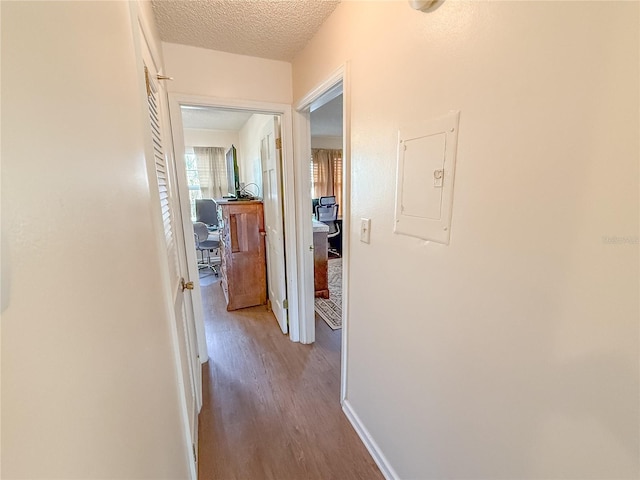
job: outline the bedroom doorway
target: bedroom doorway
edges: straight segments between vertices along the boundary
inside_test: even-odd
[[[311,203],[313,218],[312,224],[314,243],[314,309],[316,317],[316,333],[326,325],[338,336],[342,327],[342,310],[343,214],[346,198],[343,197],[343,96],[342,93],[318,106],[310,112],[311,152],[310,170],[311,192]]]
[[[300,246],[309,246],[309,254],[303,255],[300,265],[301,284],[304,292],[309,292],[301,304],[302,328],[303,343],[313,343],[317,334],[329,329],[334,336],[339,337],[341,359],[340,376],[341,381],[340,398],[341,403],[345,400],[347,388],[347,367],[348,301],[349,297],[350,193],[350,133],[347,65],[343,65],[324,81],[308,92],[297,104],[294,118],[296,127],[296,154],[299,159],[296,164],[299,186],[297,196],[299,205],[310,205],[297,215],[300,226]],[[315,195],[323,190],[316,190],[314,185],[318,180],[314,171],[313,148],[328,147],[339,147],[340,160],[332,160],[336,169],[340,169],[339,185],[333,185],[333,195],[325,195],[334,198],[325,199],[324,203],[337,205],[339,225],[326,232],[327,237],[339,228],[339,233],[332,235],[331,244],[327,246],[327,276],[331,260],[339,259],[339,262],[333,262],[341,267],[339,275],[341,285],[334,281],[334,299],[340,295],[340,309],[336,308],[342,328],[331,329],[320,315],[316,318],[315,281],[316,246],[314,244],[313,226],[317,227]],[[324,138],[331,143],[319,143],[319,137],[323,136],[317,129],[320,124],[317,116],[328,113],[329,124],[333,124],[333,134],[323,133],[327,137],[338,137],[332,139]],[[336,251],[329,257],[329,246]],[[317,198],[317,203],[321,204],[321,199]]]
[[[231,282],[240,280],[239,273],[243,282],[256,280],[239,271],[232,275],[222,267],[220,242],[223,228],[219,222],[216,206],[222,201],[237,201],[232,205],[239,205],[247,200],[261,202],[263,206],[264,231],[267,272],[266,284],[268,303],[283,333],[287,333],[287,311],[282,306],[286,296],[285,258],[282,232],[283,228],[281,165],[278,146],[281,137],[279,116],[270,115],[249,111],[232,111],[196,105],[180,105],[183,131],[185,171],[189,195],[191,218],[194,228],[196,255],[202,297],[210,292],[210,286],[222,280],[224,292],[232,292],[235,286]],[[202,239],[197,235],[196,226],[203,232]],[[264,166],[265,159],[269,160],[269,169]],[[252,288],[247,284],[241,288]]]
[[[194,236],[193,223],[197,220],[196,201],[225,197],[234,191],[229,185],[230,181],[222,157],[233,144],[237,152],[240,188],[242,195],[262,199],[264,192],[262,179],[261,144],[265,124],[270,123],[282,129],[278,161],[283,173],[280,188],[274,189],[282,202],[280,223],[284,215],[284,224],[279,231],[295,228],[291,222],[291,206],[287,204],[286,195],[291,189],[288,182],[293,175],[287,174],[285,161],[290,154],[291,140],[284,127],[291,125],[290,109],[286,106],[239,101],[221,102],[217,100],[170,94],[170,102],[175,155],[183,177],[179,180],[181,207],[186,217],[184,224],[185,236],[194,240],[186,245],[190,258],[191,278],[200,280],[194,286],[194,293],[200,298],[194,299],[199,306],[200,332],[198,340],[202,364],[208,359],[207,342],[204,327],[203,296],[212,285],[219,283],[220,261],[217,247],[198,252]],[[207,240],[219,241],[219,233],[214,225],[207,224],[210,228]],[[283,238],[281,248],[295,259],[295,242],[290,255],[291,246]],[[284,296],[291,293],[291,282],[286,277],[281,283],[284,287]],[[277,323],[285,334],[288,327],[288,318],[279,318]],[[277,270],[287,276],[296,263],[284,265]],[[203,174],[203,165],[210,164],[209,174]],[[204,155],[207,161],[197,160]],[[273,142],[280,135],[274,135]],[[280,305],[285,299],[279,299]]]

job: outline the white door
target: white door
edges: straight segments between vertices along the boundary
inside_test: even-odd
[[[271,307],[283,333],[288,333],[287,306],[285,302],[287,294],[286,287],[283,209],[283,199],[281,157],[281,144],[278,117],[273,117],[264,127],[261,137],[261,152],[264,213],[266,236],[267,279],[268,296],[271,303]]]
[[[170,138],[165,127],[167,120],[166,93],[161,83],[157,79],[157,70],[148,49],[143,54],[150,126],[151,131],[156,182],[158,186],[167,265],[169,274],[171,296],[174,318],[174,322],[181,376],[181,382],[187,412],[188,434],[192,444],[194,463],[196,462],[198,421],[198,414],[201,404],[201,371],[198,357],[193,316],[193,303],[187,281],[182,277],[187,273],[185,243],[181,227],[182,221],[179,199],[176,189],[176,177],[175,160],[166,153],[171,151],[167,144]]]

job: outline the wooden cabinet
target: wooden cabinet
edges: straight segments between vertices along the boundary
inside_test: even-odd
[[[227,303],[227,310],[229,311],[247,307],[266,304],[267,300],[263,205],[261,201],[229,201],[225,199],[216,200],[220,226],[221,284]]]

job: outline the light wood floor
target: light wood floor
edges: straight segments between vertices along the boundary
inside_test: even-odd
[[[383,477],[343,413],[339,402],[340,386],[340,331],[333,331],[321,320],[316,319],[316,342],[313,346],[293,343],[281,333],[274,317],[265,307],[257,307],[231,312],[226,311],[220,286],[211,275],[202,279],[206,331],[210,361],[203,366],[203,405],[199,421],[199,479],[204,480],[255,480],[352,479],[375,480]]]

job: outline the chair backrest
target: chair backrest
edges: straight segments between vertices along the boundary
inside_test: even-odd
[[[318,205],[316,208],[316,217],[318,221],[326,223],[329,222],[334,222],[337,220],[338,204],[328,205],[329,206]]]
[[[336,197],[334,196],[324,196],[319,198],[319,205],[324,206],[336,205]]]
[[[209,233],[208,229],[206,224],[202,222],[194,222],[193,225],[195,239],[197,244],[198,244],[207,240]]]
[[[196,209],[196,221],[204,223],[205,225],[214,226],[218,226],[218,218],[216,205],[213,199],[196,199],[195,203]]]

